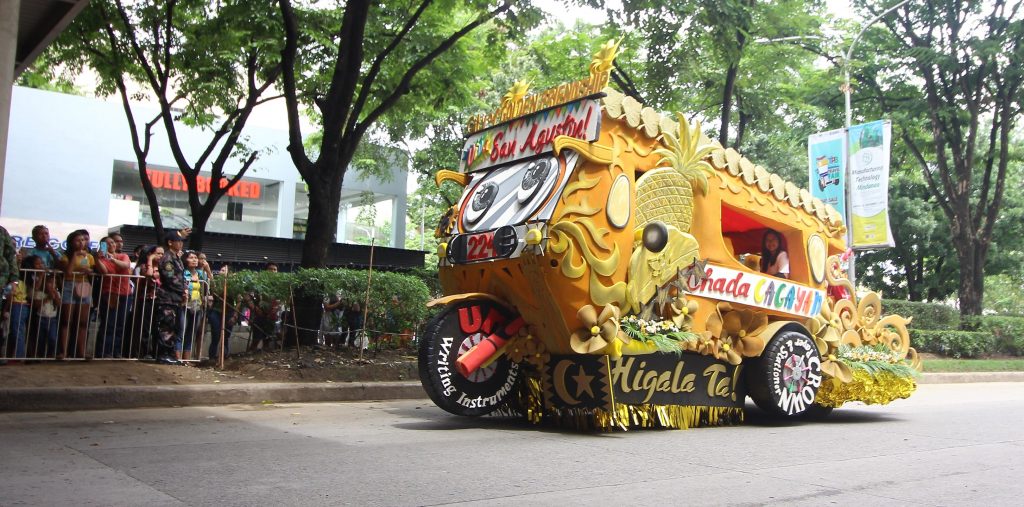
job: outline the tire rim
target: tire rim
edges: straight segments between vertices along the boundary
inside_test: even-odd
[[[803,357],[792,355],[786,359],[782,369],[782,377],[787,390],[791,393],[800,392],[802,391],[807,382],[807,373],[809,368],[805,362]]]
[[[497,369],[497,363],[493,362],[486,366],[482,366],[465,378],[473,383],[480,383],[489,380],[495,373]],[[482,333],[476,333],[465,338],[459,348],[458,353],[458,357],[460,357],[469,351],[473,347],[484,340],[487,337]]]

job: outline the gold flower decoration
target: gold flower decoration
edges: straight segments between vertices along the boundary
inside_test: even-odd
[[[577,316],[584,326],[583,328],[574,332],[570,338],[570,346],[576,352],[582,354],[596,354],[604,350],[617,339],[624,344],[630,341],[629,337],[620,331],[619,322],[620,313],[618,307],[614,305],[608,305],[604,307],[599,316],[593,305],[586,305],[578,311]]]
[[[742,357],[756,357],[764,350],[765,342],[761,335],[766,329],[768,323],[767,314],[750,310],[735,310],[727,303],[719,303],[716,308],[716,312],[709,316],[705,327],[713,336],[717,337],[719,343],[716,357],[735,365],[742,363]]]
[[[840,330],[843,322],[825,305],[819,315],[807,321],[806,325],[816,343],[822,357],[821,369],[824,373],[845,383],[851,382],[853,378],[852,370],[845,364],[838,360],[836,353],[841,341]]]
[[[663,317],[670,319],[673,324],[680,329],[686,331],[692,329],[692,323],[694,315],[698,309],[698,305],[696,301],[686,299],[685,297],[680,296],[664,307]]]
[[[524,362],[528,362],[540,368],[546,363],[550,356],[543,341],[535,336],[532,330],[528,330],[527,326],[523,326],[516,337],[509,344],[506,353],[511,361],[519,363]]]

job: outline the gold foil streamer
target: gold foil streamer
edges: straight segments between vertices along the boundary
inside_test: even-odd
[[[824,381],[820,387],[815,401],[821,405],[829,407],[838,407],[849,401],[858,401],[868,404],[887,404],[893,400],[908,398],[916,389],[916,383],[913,378],[897,376],[889,372],[877,372],[873,375],[862,369],[853,369],[853,382],[843,383],[834,378]]]
[[[634,428],[659,428],[684,429],[700,427],[732,425],[742,423],[744,419],[743,409],[734,407],[662,405],[635,405],[615,404],[614,413],[599,409],[545,408],[543,404],[540,383],[537,378],[527,377],[523,383],[519,398],[521,409],[529,422],[536,424],[547,422],[560,427],[585,431],[599,430],[608,431],[619,429],[624,431]]]

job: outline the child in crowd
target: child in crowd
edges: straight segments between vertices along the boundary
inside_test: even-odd
[[[33,271],[26,271],[25,283],[28,289],[32,308],[32,344],[30,354],[34,357],[53,357],[57,351],[58,329],[58,306],[62,298],[56,288],[56,275],[47,271],[44,261],[41,257],[31,255],[25,259],[25,266]]]
[[[69,338],[73,335],[76,355],[88,359],[92,359],[86,353],[86,342],[92,298],[91,276],[95,268],[96,262],[94,255],[88,249],[88,235],[83,231],[79,230],[71,233],[67,238],[67,254],[60,259],[59,264],[64,274],[60,326],[60,348],[55,359],[63,360],[67,353]]]

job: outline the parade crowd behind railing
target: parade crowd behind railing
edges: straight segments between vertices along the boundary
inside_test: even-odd
[[[316,345],[333,348],[409,347],[414,342],[415,328],[425,317],[426,288],[414,287],[410,294],[408,279],[389,279],[390,273],[383,273],[368,313],[357,290],[361,275],[351,270],[312,270],[298,273],[298,277],[277,276],[276,264],[267,264],[265,272],[243,272],[227,277],[227,266],[222,266],[216,278],[203,253],[182,248],[189,229],[167,233],[161,245],[140,246],[130,255],[122,251],[123,239],[117,232],[101,239],[96,248],[91,250],[88,230],[72,231],[62,249],[50,239],[47,227],[40,225],[32,230],[35,247],[18,250],[6,230],[0,227],[0,276],[4,282],[3,321],[0,343],[0,362],[81,359],[149,359],[170,365],[205,360],[217,362],[222,351],[226,355],[235,324],[244,323],[249,330],[247,350],[251,351],[295,341],[295,331],[301,328],[287,303],[295,301],[291,283],[319,299],[323,315],[318,329],[304,328],[316,334]],[[345,298],[340,287],[351,288],[352,297]],[[410,305],[398,304],[400,292]],[[329,289],[339,289],[326,297]]]
[[[85,359],[135,359],[148,358],[167,363],[198,360],[201,355],[212,297],[208,288],[212,273],[201,252],[181,250],[189,230],[167,233],[163,244],[136,248],[134,259],[122,250],[123,238],[115,233],[101,239],[96,250],[91,250],[88,230],[78,230],[69,234],[62,250],[51,243],[48,229],[40,224],[33,229],[34,247],[16,251],[6,229],[0,232],[4,252],[2,265],[6,279],[3,308],[4,320],[0,357],[7,361]]]

